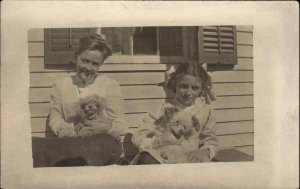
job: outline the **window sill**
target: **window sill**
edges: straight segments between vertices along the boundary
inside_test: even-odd
[[[150,55],[113,55],[105,60],[105,63],[127,63],[125,64],[132,63],[134,64],[139,63],[178,63],[182,63],[187,61],[188,60],[186,57],[182,56],[168,56]]]

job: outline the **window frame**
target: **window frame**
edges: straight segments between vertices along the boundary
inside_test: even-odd
[[[131,35],[131,55],[126,55],[114,54],[106,59],[105,63],[127,64],[148,63],[156,64],[159,63],[183,63],[188,61],[188,60],[197,56],[200,63],[206,62],[202,60],[203,54],[202,43],[204,43],[203,32],[201,32],[201,26],[194,26],[190,27],[180,26],[182,30],[182,51],[183,51],[181,56],[163,56],[159,55],[159,27],[161,26],[156,26],[157,34],[157,51],[158,51],[156,55],[133,55],[133,38]],[[44,54],[45,61],[45,65],[48,66],[70,65],[75,64],[74,51],[51,51],[51,37],[50,28],[45,30],[45,56]],[[236,26],[233,26],[234,42],[234,51],[233,60],[228,59],[227,62],[231,62],[226,64],[226,60],[224,63],[219,62],[212,63],[208,63],[208,70],[228,70],[233,69],[238,62],[237,51],[237,37]],[[90,28],[92,33],[96,33],[101,34],[101,28],[100,27],[96,28]],[[61,60],[66,60],[68,58],[69,62],[63,61]]]
[[[159,26],[156,26],[157,36],[156,34],[157,40],[157,55],[137,55],[133,54],[133,41],[132,36],[130,37],[131,49],[131,55],[126,55],[114,54],[106,59],[104,63],[127,63],[125,64],[134,63],[132,64],[139,63],[182,63],[187,61],[189,57],[187,50],[187,39],[186,41],[187,35],[187,29],[181,25],[182,33],[182,55],[178,56],[163,56],[159,55]],[[54,51],[56,52],[51,51],[51,28],[44,29],[45,41],[45,56],[44,54],[45,61],[45,65],[68,65],[75,64],[74,51]],[[91,33],[101,34],[101,28],[100,27],[96,28],[89,28],[93,31]],[[67,62],[61,60],[69,60]]]
[[[104,63],[128,63],[126,64],[134,63],[132,64],[139,63],[182,63],[187,61],[189,57],[185,47],[188,45],[184,44],[188,41],[186,39],[187,35],[186,28],[181,26],[182,30],[182,51],[183,51],[181,56],[163,56],[159,55],[159,49],[160,51],[159,44],[159,27],[161,26],[156,26],[157,36],[156,34],[157,40],[157,51],[158,51],[156,55],[137,55],[133,54],[133,39],[132,35],[130,38],[131,48],[131,54],[129,55],[124,55],[114,54],[106,59]],[[97,33],[101,35],[101,28],[98,28]]]

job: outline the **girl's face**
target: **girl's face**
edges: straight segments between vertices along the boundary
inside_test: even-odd
[[[77,75],[84,83],[89,84],[93,83],[93,82],[97,75],[97,73],[100,67],[103,63],[103,57],[101,52],[97,50],[85,50],[87,51],[83,51],[79,56],[78,55],[76,60],[77,68],[76,66],[77,74]]]
[[[201,84],[201,80],[199,78],[186,74],[177,80],[175,88],[176,88],[176,99],[180,102],[186,106],[189,106],[193,104],[201,92],[202,88]]]

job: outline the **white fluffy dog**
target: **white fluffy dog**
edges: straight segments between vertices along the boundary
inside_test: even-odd
[[[171,106],[173,107],[166,107],[162,116],[157,119],[154,123],[156,127],[155,131],[153,133],[149,133],[146,137],[151,137],[154,135],[161,133],[165,133],[169,132],[173,134],[177,140],[183,142],[188,140],[193,135],[199,133],[200,128],[199,123],[195,121],[195,117],[187,112],[179,110],[177,107]],[[157,149],[160,153],[160,155],[163,159],[164,163],[178,163],[197,162],[201,161],[197,158],[197,154],[195,151],[191,151],[182,145],[177,143],[173,145],[171,144],[164,146],[162,146]]]
[[[90,121],[97,120],[106,120],[105,111],[104,111],[107,105],[107,103],[105,99],[96,95],[90,95],[79,100],[78,105],[78,111],[77,109],[78,115],[78,120],[75,124],[75,131],[76,133]]]

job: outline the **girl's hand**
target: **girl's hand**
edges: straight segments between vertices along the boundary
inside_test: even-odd
[[[171,133],[167,133],[165,134],[160,136],[156,136],[159,138],[157,139],[159,144],[158,143],[159,147],[160,147],[168,145],[177,145],[177,144],[179,145],[180,144],[180,140],[179,140]]]
[[[209,157],[209,149],[205,148],[201,149],[198,149],[189,153],[188,156],[188,162],[193,163],[205,162],[209,162],[211,161]]]
[[[148,138],[146,137],[141,143],[139,146],[139,148],[142,152],[144,150],[151,149],[153,147],[152,144],[152,138]]]

